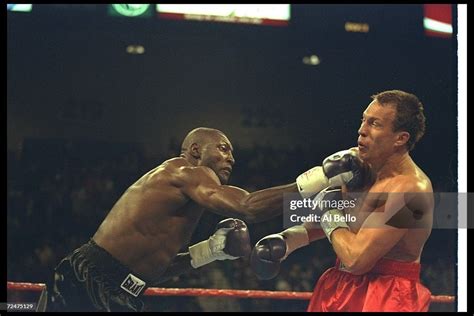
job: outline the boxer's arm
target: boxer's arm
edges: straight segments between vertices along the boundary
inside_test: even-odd
[[[200,205],[213,212],[226,217],[237,217],[249,223],[253,223],[267,220],[282,213],[283,207],[283,194],[290,192],[299,192],[295,183],[270,188],[250,193],[240,188],[227,185],[221,185],[219,180],[212,170],[206,167],[195,167],[193,168],[183,168],[181,177],[183,180],[180,187],[183,193]]]
[[[404,236],[409,228],[413,228],[416,223],[414,224],[412,208],[423,209],[425,210],[432,206],[428,195],[420,194],[416,194],[414,200],[406,202],[406,192],[412,192],[421,191],[412,182],[399,184],[392,192],[388,194],[385,205],[373,211],[367,218],[358,232],[354,233],[347,229],[342,228],[334,230],[331,235],[331,240],[333,248],[337,255],[348,270],[354,274],[362,274],[370,271],[377,261],[392,249]],[[397,226],[392,224],[394,220],[398,222]]]
[[[310,243],[319,240],[324,239],[326,236],[324,232],[321,228],[320,225],[315,224],[317,223],[310,222],[306,222],[302,225],[305,227],[308,234],[309,241]]]

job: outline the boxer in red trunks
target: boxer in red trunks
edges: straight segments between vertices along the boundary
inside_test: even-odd
[[[431,232],[434,203],[432,186],[429,178],[415,163],[409,155],[415,144],[424,135],[425,125],[423,106],[416,96],[399,90],[391,90],[372,96],[373,100],[364,112],[359,132],[358,147],[332,155],[323,161],[322,170],[326,177],[316,180],[315,175],[305,173],[297,181],[301,196],[306,197],[315,192],[321,191],[312,202],[319,202],[339,200],[351,195],[355,191],[362,192],[362,198],[357,200],[354,207],[344,211],[330,206],[318,208],[322,215],[320,223],[308,222],[288,229],[280,233],[264,237],[256,244],[251,256],[251,264],[258,276],[263,279],[272,278],[278,273],[280,262],[296,249],[316,240],[328,237],[337,256],[336,266],[329,269],[319,278],[306,311],[429,311],[431,292],[420,283],[420,259],[423,247]],[[338,172],[347,170],[347,165],[365,166],[364,172]],[[360,178],[365,173],[364,183],[350,187],[351,182]],[[341,187],[336,189],[333,179],[343,179]],[[347,221],[347,213],[356,217],[357,221]],[[327,184],[326,188],[320,191]]]

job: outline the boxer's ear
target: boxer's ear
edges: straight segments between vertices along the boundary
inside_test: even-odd
[[[403,131],[398,133],[397,134],[397,135],[395,143],[396,146],[402,146],[406,144],[410,138],[410,133],[406,132],[407,131]]]
[[[190,152],[192,157],[196,159],[200,159],[201,156],[200,151],[199,145],[197,143],[193,143],[190,148]]]

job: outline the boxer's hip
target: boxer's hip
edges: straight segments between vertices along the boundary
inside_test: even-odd
[[[91,302],[96,309],[110,311],[115,306],[122,307],[133,310],[139,311],[143,308],[143,304],[139,298],[147,288],[148,282],[121,263],[105,250],[99,246],[91,239],[88,243],[84,244],[62,260],[55,270],[56,274],[61,276],[67,281],[71,282],[76,285],[67,288],[79,287],[81,290],[85,290]],[[67,299],[65,304],[69,305]]]
[[[405,262],[399,261],[383,258],[381,258],[370,271],[365,274],[370,275],[382,275],[395,276],[400,277],[419,282],[420,276],[421,264],[414,262]],[[342,263],[338,257],[336,260],[335,268],[336,270],[349,273],[345,267]]]
[[[348,272],[338,259],[335,266],[326,271],[318,281],[307,311],[428,311],[431,295],[430,291],[419,282],[420,264],[395,261],[396,260],[381,259],[368,274],[355,275]]]

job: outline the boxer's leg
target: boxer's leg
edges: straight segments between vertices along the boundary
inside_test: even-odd
[[[92,305],[87,295],[85,287],[85,280],[78,280],[71,264],[70,257],[65,257],[54,270],[54,277],[53,286],[51,290],[50,308],[47,310],[58,311],[64,311],[68,312],[77,311],[94,311],[96,310]]]

